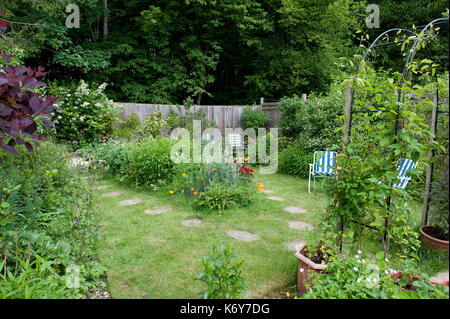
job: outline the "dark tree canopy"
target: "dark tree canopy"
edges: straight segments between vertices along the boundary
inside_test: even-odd
[[[181,103],[189,97],[202,104],[257,103],[261,96],[275,99],[296,94],[326,91],[332,81],[342,71],[339,67],[340,57],[350,57],[357,51],[359,43],[355,31],[360,30],[369,33],[371,40],[382,31],[395,26],[408,27],[421,25],[441,16],[448,6],[447,1],[392,1],[388,0],[370,1],[380,6],[380,29],[367,30],[365,23],[367,2],[352,0],[159,0],[150,1],[86,0],[76,1],[80,9],[80,28],[66,29],[66,6],[72,1],[64,0],[1,0],[0,10],[6,11],[5,20],[14,22],[6,35],[1,39],[0,48],[9,48],[14,58],[28,65],[45,65],[49,73],[46,78],[67,81],[83,79],[89,81],[109,83],[107,93],[113,100],[158,103]],[[377,60],[384,67],[398,69],[399,53],[395,48],[387,48]]]

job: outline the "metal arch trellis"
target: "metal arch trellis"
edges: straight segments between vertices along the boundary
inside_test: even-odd
[[[403,85],[407,76],[408,70],[408,66],[413,59],[416,52],[419,41],[426,31],[432,26],[448,23],[449,19],[447,18],[438,18],[425,25],[418,36],[412,29],[404,28],[394,28],[383,32],[375,39],[366,51],[359,66],[358,67],[356,75],[360,73],[362,67],[367,57],[375,48],[405,42],[406,40],[393,41],[382,43],[378,43],[385,35],[394,32],[407,32],[412,34],[416,37],[410,49],[403,68],[402,76],[399,88],[398,98],[398,102],[401,102]],[[352,127],[353,114],[358,113],[389,112],[385,110],[353,110],[354,98],[354,92],[349,85],[347,92],[346,113],[349,119],[344,136],[344,140],[350,136]],[[426,224],[429,207],[429,199],[431,188],[431,178],[433,171],[433,164],[430,164],[428,169],[424,200],[424,209],[422,213],[422,224]],[[437,115],[444,113],[448,113],[448,111],[439,111],[439,94],[438,87],[436,87],[436,118],[433,124],[433,132],[436,132],[437,124]],[[395,124],[395,137],[398,132],[398,125],[400,113],[400,104],[397,108]],[[438,59],[448,59],[448,56],[446,57],[433,58],[429,49],[426,45],[425,47],[429,56],[431,61]],[[387,200],[388,205],[390,205],[390,197]],[[385,230],[384,235],[386,239],[387,234]],[[435,73],[435,79],[437,83],[437,76]],[[434,156],[433,150],[430,157]],[[370,228],[374,229],[376,228],[365,225]]]

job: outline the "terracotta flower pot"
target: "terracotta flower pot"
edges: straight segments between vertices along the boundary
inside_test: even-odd
[[[311,282],[311,278],[308,274],[308,272],[313,271],[319,273],[323,271],[327,266],[326,264],[317,264],[307,257],[306,257],[304,253],[306,246],[305,246],[295,253],[295,255],[298,259],[298,267],[297,271],[298,277],[298,285],[297,289],[301,296],[307,292],[305,284],[307,282]]]
[[[441,240],[434,237],[428,234],[428,231],[432,231],[436,232],[436,228],[432,226],[421,226],[420,231],[423,245],[431,249],[438,249],[445,250],[449,251],[449,241]]]

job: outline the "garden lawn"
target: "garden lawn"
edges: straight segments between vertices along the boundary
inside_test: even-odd
[[[156,191],[141,190],[98,176],[95,185],[109,186],[107,189],[94,190],[94,198],[101,211],[100,221],[101,237],[99,244],[99,259],[108,268],[107,275],[108,288],[113,298],[200,298],[199,293],[204,287],[202,283],[194,280],[201,269],[200,258],[209,254],[216,239],[232,245],[234,251],[245,261],[242,268],[242,274],[248,283],[247,290],[249,298],[279,298],[296,292],[296,274],[297,260],[293,251],[285,247],[284,243],[305,240],[309,232],[289,228],[288,221],[302,221],[316,226],[325,210],[327,199],[321,188],[322,180],[318,184],[318,192],[307,194],[307,180],[282,174],[264,175],[255,174],[256,181],[262,182],[265,190],[273,190],[273,194],[260,194],[257,203],[248,208],[227,211],[221,214],[212,212],[193,210],[184,196],[170,195],[167,188]],[[421,259],[419,266],[432,277],[436,272],[448,269],[448,253],[432,251],[422,247],[418,253]],[[376,233],[371,238],[363,238],[360,247],[366,254],[371,255],[382,249]],[[239,241],[230,237],[225,233],[230,230],[248,231],[259,236],[258,240],[247,242]],[[171,209],[166,213],[155,215],[145,214],[146,210],[152,209],[167,205]],[[305,213],[293,214],[282,210],[288,206],[296,206],[305,209]],[[194,218],[202,219],[202,224],[190,227],[184,226],[181,222]],[[420,220],[421,204],[413,201],[410,205],[417,219]],[[356,246],[347,240],[343,248],[345,253],[356,252]],[[128,206],[118,205],[122,200],[130,200],[139,198],[141,202]],[[123,192],[116,197],[103,197],[103,195],[115,191]],[[271,200],[266,196],[277,196],[283,198],[283,202]]]
[[[194,280],[201,269],[201,257],[209,254],[216,238],[232,245],[234,250],[244,261],[242,272],[248,283],[247,293],[251,298],[268,297],[279,297],[288,290],[295,291],[297,260],[293,251],[284,246],[285,242],[299,241],[306,237],[306,232],[289,228],[288,221],[302,221],[315,225],[319,219],[319,212],[324,210],[326,202],[324,194],[307,194],[307,181],[286,175],[274,175],[257,175],[256,180],[262,182],[265,189],[274,190],[274,194],[260,194],[260,200],[254,205],[246,209],[231,210],[221,214],[191,209],[183,197],[171,195],[166,191],[151,192],[137,190],[107,179],[99,179],[96,184],[110,187],[94,191],[96,203],[100,206],[101,214],[100,221],[102,237],[99,244],[99,257],[108,270],[108,288],[113,298],[199,298],[198,293],[204,288],[200,282]],[[229,230],[249,231],[259,236],[258,240],[247,242],[239,241],[230,237],[225,233]],[[155,215],[145,214],[146,210],[166,205],[172,208],[166,213]],[[307,212],[302,214],[293,214],[282,210],[287,206],[300,206]],[[183,220],[198,218],[204,222],[200,225],[191,227],[182,226]],[[140,203],[128,206],[120,206],[119,201],[140,198]],[[116,197],[101,197],[106,193],[117,191],[124,192]],[[265,196],[278,196],[286,199],[281,202],[266,199]]]

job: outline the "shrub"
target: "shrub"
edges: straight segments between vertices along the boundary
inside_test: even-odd
[[[226,210],[230,208],[245,207],[252,203],[256,190],[252,187],[251,189],[242,185],[238,187],[232,187],[226,186],[216,182],[215,182],[205,187],[207,188],[196,197],[195,204],[199,207],[207,208],[210,210],[214,210],[219,211]]]
[[[120,138],[129,138],[137,135],[138,131],[141,129],[141,125],[139,117],[136,113],[127,116],[125,116],[124,120],[121,120],[117,119],[115,125],[112,136],[117,136]]]
[[[297,96],[281,99],[279,108],[282,113],[279,125],[284,136],[297,138],[304,150],[313,152],[319,150],[331,149],[338,144],[343,132],[335,130],[343,125],[342,119],[344,100],[344,92],[339,85],[333,84],[328,92],[324,95],[311,94],[305,105],[301,98]]]
[[[152,137],[157,138],[155,137],[160,137],[163,129],[168,125],[167,121],[162,119],[162,112],[160,111],[153,111],[151,115],[148,117],[146,119],[144,126],[140,135],[146,138]]]
[[[313,153],[304,150],[302,146],[299,142],[295,142],[280,152],[279,155],[278,172],[286,174],[308,178],[309,170],[309,163],[313,163]]]
[[[47,91],[60,98],[57,104],[61,110],[53,113],[52,120],[56,127],[56,137],[61,140],[66,140],[80,142],[84,143],[96,141],[102,137],[107,136],[113,132],[113,124],[121,114],[121,110],[116,105],[113,101],[108,99],[104,93],[105,83],[94,89],[90,88],[88,84],[81,80],[78,85],[72,84],[66,88],[56,82],[50,84]]]
[[[15,145],[24,145],[29,152],[33,151],[32,141],[35,146],[40,146],[39,141],[43,138],[35,134],[38,128],[38,123],[34,120],[39,119],[46,126],[50,127],[54,125],[48,119],[50,110],[54,109],[59,110],[53,104],[58,100],[49,95],[43,96],[30,90],[45,86],[45,83],[38,81],[39,78],[45,75],[44,68],[40,67],[36,70],[22,66],[9,66],[0,68],[0,148],[14,155],[18,154]],[[0,51],[0,58],[4,57],[9,60],[9,56]],[[0,165],[3,159],[0,155]]]
[[[294,97],[281,99],[279,103],[279,109],[282,113],[279,122],[279,126],[283,135],[287,137],[297,137],[301,132],[301,123],[300,119],[298,115],[302,108],[304,104],[301,98],[295,95]]]
[[[207,208],[211,210],[225,210],[234,207],[242,207],[250,204],[253,200],[256,193],[256,185],[252,183],[253,177],[253,170],[245,166],[245,164],[231,163],[212,163],[208,164],[202,163],[196,163],[192,164],[179,164],[175,166],[174,179],[172,185],[172,192],[179,194],[183,194],[188,197],[195,197],[195,206],[200,207]]]
[[[98,164],[101,168],[105,168],[109,174],[115,177],[121,181],[129,182],[137,186],[143,186],[155,188],[172,180],[174,165],[170,157],[170,151],[173,143],[169,140],[164,138],[157,138],[155,139],[144,139],[140,141],[127,142],[111,139],[94,147],[86,147],[79,150],[82,154],[90,160],[90,165],[94,166]]]
[[[205,299],[220,299],[241,298],[247,295],[245,290],[246,282],[241,273],[241,267],[244,261],[239,260],[234,263],[233,262],[237,255],[233,253],[230,246],[225,247],[217,242],[213,245],[211,255],[203,257],[202,262],[203,270],[196,279],[202,282],[206,285],[206,289],[199,294]]]
[[[265,112],[262,111],[258,109],[252,110],[251,108],[247,107],[248,108],[244,108],[241,119],[241,123],[242,123],[244,129],[251,128],[255,129],[257,133],[257,128],[264,128],[270,120],[270,116]]]

